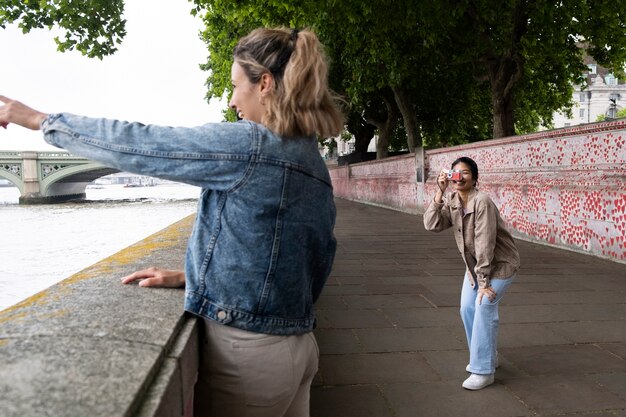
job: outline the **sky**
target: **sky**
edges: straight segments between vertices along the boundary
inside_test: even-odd
[[[198,35],[203,26],[200,18],[191,16],[192,4],[186,0],[125,0],[125,14],[127,34],[115,54],[101,59],[84,57],[78,51],[58,52],[54,40],[55,33],[43,28],[24,34],[14,25],[0,30],[0,94],[47,113],[66,112],[95,117],[104,117],[153,124],[176,126],[192,126],[221,121],[225,102],[212,100],[210,104],[204,99],[207,74],[199,69],[199,64],[206,62],[208,50]],[[41,132],[32,131],[10,124],[6,130],[0,128],[0,150],[57,150],[43,141]]]

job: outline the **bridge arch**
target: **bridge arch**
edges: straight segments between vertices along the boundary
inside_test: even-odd
[[[7,163],[2,163],[0,166],[0,178],[5,179],[9,181],[18,188],[21,195],[24,190],[24,184],[22,179],[22,175],[23,171],[21,163],[13,163],[9,164]]]
[[[8,180],[16,186],[20,193],[19,204],[34,204],[51,203],[76,199],[85,198],[85,187],[94,179],[120,171],[78,156],[63,152],[7,151],[9,152],[0,152],[0,177]]]
[[[120,172],[118,169],[110,168],[94,162],[90,162],[78,165],[72,165],[55,168],[58,164],[49,164],[41,163],[39,166],[40,173],[39,178],[41,178],[40,185],[40,192],[42,196],[49,196],[54,195],[62,187],[66,192],[71,191],[70,194],[81,194],[85,192],[85,187],[94,180],[103,176],[115,173]]]

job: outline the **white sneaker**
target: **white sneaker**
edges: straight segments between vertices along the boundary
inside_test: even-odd
[[[496,353],[496,361],[495,368],[499,368],[500,364],[499,363],[499,356],[497,352]],[[471,373],[470,366],[470,364],[469,363],[466,367],[466,372]]]
[[[469,390],[479,390],[485,387],[494,383],[494,374],[485,375],[477,374],[472,374],[463,382],[462,387]]]

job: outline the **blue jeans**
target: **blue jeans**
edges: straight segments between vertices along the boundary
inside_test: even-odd
[[[460,305],[460,311],[470,352],[470,359],[469,368],[472,373],[479,374],[495,374],[497,340],[499,323],[498,305],[504,294],[515,278],[515,275],[505,279],[492,279],[491,284],[497,295],[492,303],[486,295],[479,306],[478,301],[478,284],[472,288],[470,275],[466,273],[463,282]]]

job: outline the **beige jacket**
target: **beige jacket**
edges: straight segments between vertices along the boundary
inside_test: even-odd
[[[474,189],[470,194],[465,216],[460,198],[456,191],[444,197],[442,203],[431,202],[424,215],[424,225],[427,230],[438,232],[453,227],[455,239],[468,271],[473,278],[472,287],[477,279],[480,288],[489,288],[491,279],[507,278],[515,274],[520,266],[520,258],[513,239],[500,216],[498,209],[490,198],[488,194]]]

